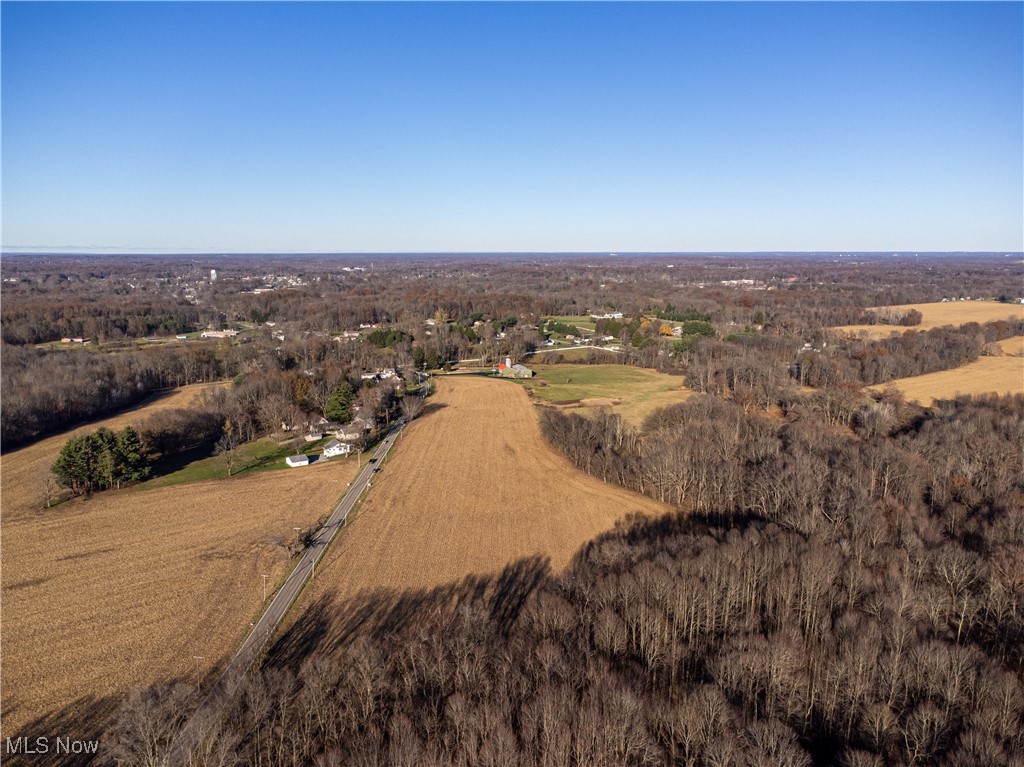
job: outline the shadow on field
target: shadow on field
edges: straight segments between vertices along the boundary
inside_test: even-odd
[[[0,763],[6,767],[81,767],[88,765],[115,765],[126,752],[146,751],[146,743],[138,740],[115,746],[113,731],[120,727],[136,738],[140,732],[152,740],[151,745],[159,751],[165,750],[182,723],[188,718],[219,675],[219,666],[206,672],[201,684],[197,687],[195,678],[165,681],[130,694],[117,694],[103,697],[83,696],[64,708],[38,717],[14,732],[5,727],[0,735]],[[4,716],[13,713],[5,700]]]
[[[423,408],[417,416],[417,420],[437,412],[449,406],[445,403],[441,403],[428,400],[425,404]]]
[[[13,733],[4,728],[3,740],[0,744],[0,761],[6,767],[51,767],[55,765],[78,767],[94,762],[99,763],[103,761],[104,745],[102,735],[111,722],[123,699],[114,696],[97,698],[88,696],[79,699],[65,709],[41,716]],[[96,753],[68,753],[75,747],[71,742],[86,742],[99,741]]]
[[[195,462],[212,456],[213,442],[207,442],[181,452],[158,458],[150,467],[150,480],[163,477],[181,470]]]
[[[361,637],[372,641],[412,634],[434,623],[439,615],[453,612],[465,605],[482,606],[489,613],[495,632],[506,635],[510,632],[529,596],[551,571],[548,557],[535,556],[518,560],[508,565],[498,574],[465,577],[462,581],[430,589],[386,590],[364,591],[342,605],[331,605],[336,596],[330,592],[319,597],[268,651],[264,665],[289,668],[298,671],[306,659],[314,655],[328,655]]]

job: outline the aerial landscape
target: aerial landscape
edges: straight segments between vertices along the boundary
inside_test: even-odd
[[[1017,3],[174,3],[34,3],[0,2],[3,223],[0,263],[0,764],[71,767],[626,766],[745,767],[1024,766],[1024,5]]]

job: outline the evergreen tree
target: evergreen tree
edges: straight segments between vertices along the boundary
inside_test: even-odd
[[[60,486],[70,488],[75,494],[90,493],[95,485],[95,478],[97,474],[97,461],[98,457],[97,442],[92,435],[82,435],[70,439],[61,450],[56,461],[51,468]]]
[[[351,420],[351,406],[354,393],[351,385],[347,381],[343,381],[339,386],[335,387],[327,403],[325,410],[327,418],[338,423],[346,423]]]
[[[139,436],[130,425],[117,434],[104,427],[91,434],[74,437],[66,443],[51,468],[59,486],[69,488],[76,494],[88,494],[97,489],[120,487],[122,483],[140,481],[148,475],[148,467]]]
[[[132,426],[127,426],[117,435],[115,449],[118,468],[118,482],[137,482],[146,479],[149,474],[149,468],[140,437]]]

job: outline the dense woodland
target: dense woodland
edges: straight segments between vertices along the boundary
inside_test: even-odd
[[[197,765],[683,765],[695,767],[737,765],[1024,765],[1024,397],[963,398],[920,409],[892,391],[869,395],[864,386],[963,365],[1024,328],[1013,321],[920,331],[881,340],[838,337],[825,328],[849,322],[914,326],[920,317],[867,312],[865,307],[962,297],[1019,298],[1022,273],[1018,257],[689,257],[317,258],[4,258],[2,292],[2,438],[5,451],[80,422],[124,409],[167,387],[229,379],[187,410],[164,411],[137,426],[143,452],[156,457],[216,442],[228,431],[242,440],[338,412],[337,391],[345,392],[345,413],[394,413],[398,393],[360,375],[383,366],[433,368],[462,359],[524,358],[544,343],[543,317],[621,310],[624,320],[600,320],[598,332],[618,338],[622,353],[594,351],[573,361],[630,363],[676,374],[700,394],[652,414],[638,430],[608,412],[591,418],[544,409],[541,423],[548,441],[588,474],[670,503],[679,511],[658,520],[632,520],[585,546],[567,572],[554,575],[540,559],[511,563],[502,572],[429,591],[365,594],[341,611],[319,601],[280,639],[217,723]],[[200,698],[192,684],[157,685],[126,700],[104,742],[101,764],[154,765]],[[227,327],[245,329],[235,340],[141,343],[140,337]],[[70,333],[92,340],[70,348],[35,347]],[[379,323],[359,339],[336,341],[331,335]],[[679,339],[664,333],[667,320],[686,323]]]
[[[863,402],[856,411],[853,430],[834,426],[814,407],[779,420],[706,395],[655,413],[637,433],[613,416],[595,420],[548,411],[544,432],[585,471],[680,505],[681,513],[653,521],[635,520],[587,545],[566,574],[553,577],[543,561],[518,561],[490,579],[473,579],[430,592],[380,593],[364,597],[339,614],[318,603],[281,639],[219,724],[201,764],[324,765],[949,765],[1020,765],[1024,759],[1024,465],[1024,397],[940,401],[931,412],[893,402]],[[187,686],[161,686],[140,693],[125,705],[111,734],[110,756],[121,764],[146,764],[145,753],[160,753],[192,704]]]

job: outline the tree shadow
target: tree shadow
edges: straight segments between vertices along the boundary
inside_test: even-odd
[[[5,730],[0,745],[0,761],[6,767],[37,767],[59,765],[63,767],[80,767],[94,761],[102,763],[104,750],[103,736],[123,700],[122,696],[95,697],[86,695],[65,708],[42,715],[12,733]],[[99,741],[97,753],[67,753],[58,742],[59,737],[65,745],[75,741],[85,742]],[[12,712],[4,711],[7,716]]]
[[[211,457],[213,442],[207,442],[181,452],[172,454],[158,459],[150,465],[149,480],[160,478],[177,472],[197,461]]]
[[[416,418],[418,420],[437,412],[449,406],[445,403],[436,402],[428,400]]]
[[[68,705],[37,717],[13,732],[4,726],[0,740],[0,763],[7,767],[83,767],[87,765],[113,765],[114,728],[132,693],[124,692],[106,696],[84,695]],[[152,722],[167,718],[168,711],[185,720],[208,692],[214,689],[219,681],[224,659],[216,666],[206,671],[198,684],[195,679],[173,678],[140,689],[144,695],[155,690],[166,691],[175,690],[181,693],[162,712],[153,714]],[[176,728],[169,728],[157,746],[162,749],[169,747],[169,739],[177,732]],[[8,718],[13,711],[5,699],[3,714]]]
[[[496,574],[467,576],[460,581],[429,589],[379,590],[364,591],[339,605],[336,592],[328,592],[317,598],[298,619],[268,650],[264,665],[290,668],[297,673],[305,660],[316,654],[330,654],[362,637],[372,641],[395,640],[403,636],[411,636],[424,627],[435,624],[439,616],[454,613],[464,606],[479,606],[486,610],[495,633],[506,636],[510,633],[529,597],[551,573],[548,557],[534,556],[515,561]]]

